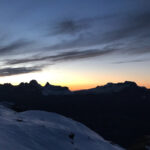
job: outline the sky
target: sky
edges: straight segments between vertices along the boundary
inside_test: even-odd
[[[21,82],[28,82],[33,79],[35,79],[43,85],[48,81],[52,84],[57,85],[67,86],[72,90],[85,89],[105,84],[109,82],[115,82],[134,81],[138,84],[150,88],[150,14],[150,0],[78,0],[0,0],[0,84],[7,83],[18,84]]]

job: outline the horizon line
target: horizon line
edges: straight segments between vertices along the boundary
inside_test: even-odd
[[[71,91],[85,90],[95,88],[98,86],[104,86],[108,84],[109,83],[115,84],[128,82],[132,82],[137,84],[137,86],[144,87],[148,89],[150,88],[150,87],[142,84],[137,83],[136,81],[132,81],[126,80],[119,82],[121,81],[115,82],[107,82],[104,84],[98,85],[100,84],[80,84],[69,86],[58,84],[52,84],[49,82],[48,81],[44,83],[38,82],[37,80],[33,79],[27,82],[13,83],[10,82],[0,83],[0,85],[9,84],[14,85],[12,86],[17,86],[21,84],[21,83],[25,83],[29,84],[31,81],[35,81],[43,87],[48,83],[51,85],[55,86],[59,86],[66,87]]]

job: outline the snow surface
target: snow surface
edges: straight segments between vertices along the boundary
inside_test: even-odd
[[[18,113],[10,109],[0,105],[0,149],[3,150],[124,150],[121,148],[113,145],[106,141],[101,137],[97,134],[82,124],[62,116],[57,114],[41,111],[27,111]]]

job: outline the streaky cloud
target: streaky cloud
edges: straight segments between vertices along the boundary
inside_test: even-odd
[[[101,20],[106,20],[115,16],[117,14],[113,14],[111,15],[99,16],[83,18],[79,19],[71,18],[63,19],[57,22],[52,25],[52,29],[50,28],[48,28],[48,30],[52,30],[54,31],[49,34],[50,35],[73,35],[77,33],[79,33],[83,31],[86,32],[84,31],[92,30],[90,29],[97,25],[97,23],[99,24]]]
[[[149,50],[143,50],[142,48],[140,51],[142,52],[139,52],[139,48],[140,46],[146,43],[148,49],[150,48],[150,45],[148,41],[150,40],[150,11],[145,11],[147,12],[141,12],[134,14],[128,14],[114,15],[110,17],[108,17],[108,22],[109,24],[109,20],[115,20],[115,24],[111,24],[115,26],[115,27],[110,30],[106,30],[102,32],[101,31],[101,30],[97,32],[96,31],[92,31],[81,33],[76,37],[68,40],[63,40],[55,44],[45,48],[45,50],[49,51],[54,50],[54,51],[59,50],[66,50],[74,48],[80,48],[92,46],[96,46],[104,44],[111,44],[115,42],[118,43],[121,41],[126,44],[126,51],[132,51],[132,49],[130,49],[130,45],[127,44],[128,41],[132,42],[132,44],[137,50],[137,54],[149,52]],[[121,52],[124,49],[120,49]],[[135,49],[133,53],[136,53]],[[139,41],[141,42],[136,42]]]
[[[133,60],[119,61],[113,62],[113,64],[120,64],[133,63],[137,63],[146,62],[150,61],[149,59],[137,59]]]
[[[28,63],[42,61],[47,61],[56,62],[60,61],[75,60],[90,58],[100,56],[104,56],[115,52],[118,51],[114,49],[104,50],[106,49],[101,50],[97,49],[88,49],[90,50],[75,51],[63,52],[56,55],[47,56],[43,57],[38,56],[30,58],[17,60],[18,59],[14,60],[7,60],[6,64],[8,65],[12,65],[19,64]]]
[[[0,45],[0,52],[1,56],[3,54],[8,54],[12,52],[20,50],[20,49],[25,47],[31,44],[33,42],[26,40],[20,39],[16,41],[14,41],[14,42],[3,45]]]
[[[54,29],[53,34],[74,34],[79,32],[83,30],[86,30],[89,26],[90,25],[86,22],[77,20],[69,19],[65,19],[67,20],[64,20],[55,25]]]
[[[0,77],[10,76],[14,75],[25,74],[35,72],[41,71],[41,67],[36,66],[34,67],[19,67],[15,68],[11,67],[0,69]]]

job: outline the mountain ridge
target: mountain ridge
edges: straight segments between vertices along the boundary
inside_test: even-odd
[[[71,92],[71,94],[60,94],[59,92],[61,87],[58,88],[53,87],[55,92],[57,88],[57,90],[59,94],[51,94],[43,95],[41,91],[41,86],[37,86],[37,82],[32,82],[32,84],[25,83],[20,86],[13,86],[9,84],[6,84],[2,86],[0,84],[0,102],[7,101],[16,104],[10,107],[18,112],[28,110],[42,110],[52,112],[54,112],[73,119],[82,123],[101,135],[103,137],[108,140],[128,148],[139,138],[141,138],[146,135],[150,135],[150,120],[149,116],[150,112],[149,105],[150,107],[150,90],[144,87],[141,87],[132,82],[128,82],[115,84],[110,83],[104,86],[97,87],[98,91],[102,89],[108,92],[98,92],[98,94],[94,94],[90,91],[89,93],[85,91],[85,93]],[[108,91],[105,89],[110,89]],[[46,85],[49,87],[49,84]]]
[[[36,80],[31,80],[29,83],[25,82],[21,82],[21,83],[17,85],[13,85],[10,83],[8,83],[0,84],[0,88],[4,87],[7,88],[26,88],[24,87],[30,88],[34,88],[40,90],[42,90],[43,95],[49,95],[53,94],[55,95],[59,94],[59,95],[76,94],[98,94],[110,92],[118,92],[126,88],[141,88],[146,90],[150,90],[149,89],[143,86],[139,86],[135,83],[137,82],[129,81],[114,83],[110,82],[104,85],[94,87],[94,88],[85,89],[79,90],[71,91],[68,87],[64,86],[53,85],[48,82],[43,86],[39,84]]]

